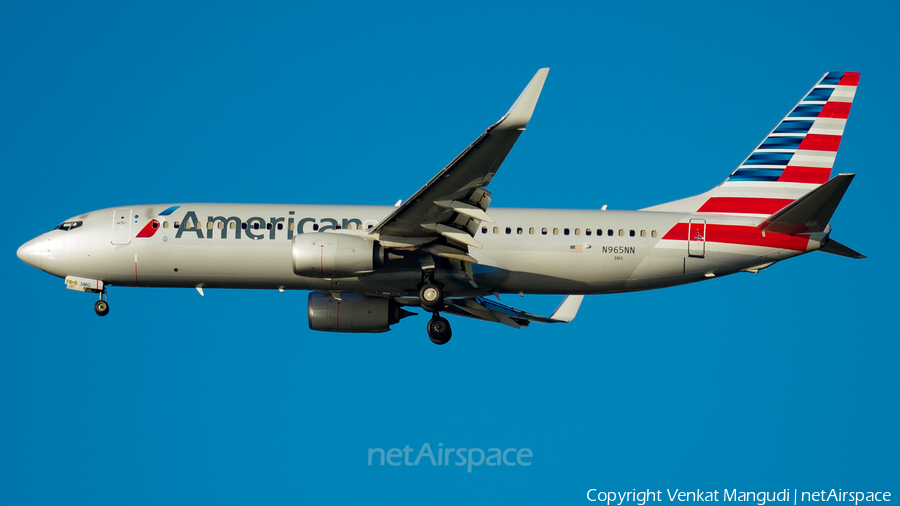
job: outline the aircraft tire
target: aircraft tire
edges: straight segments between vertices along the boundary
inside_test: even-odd
[[[428,321],[426,328],[429,338],[434,344],[443,345],[450,341],[452,334],[452,330],[449,321],[445,318],[435,315]]]
[[[105,300],[100,300],[94,303],[94,308],[95,311],[98,316],[106,316],[109,312],[109,305]]]
[[[419,292],[419,297],[420,305],[424,308],[434,308],[439,307],[443,302],[443,296],[441,288],[435,284],[428,283],[422,286]]]

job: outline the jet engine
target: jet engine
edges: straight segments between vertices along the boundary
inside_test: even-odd
[[[340,294],[340,301],[328,292],[310,292],[308,299],[308,310],[309,326],[310,330],[353,333],[376,333],[390,331],[390,325],[397,323],[403,318],[416,314],[405,310],[392,299],[352,294]]]
[[[309,233],[294,236],[291,247],[293,271],[296,275],[307,277],[330,278],[351,277],[370,273],[374,271],[374,267],[383,265],[384,250],[375,240],[365,237],[332,233]]]

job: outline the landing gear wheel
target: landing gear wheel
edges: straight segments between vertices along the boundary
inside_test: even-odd
[[[437,285],[428,283],[421,287],[419,294],[420,305],[426,309],[439,307],[443,302],[443,296],[441,288]]]
[[[103,300],[98,300],[94,305],[94,310],[98,316],[106,316],[109,312],[109,305],[107,301]]]
[[[428,321],[426,328],[429,338],[434,344],[441,345],[446,344],[451,339],[452,333],[449,321],[441,316],[435,315]]]

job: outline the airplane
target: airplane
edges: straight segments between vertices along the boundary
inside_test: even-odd
[[[866,257],[832,239],[829,222],[855,174],[830,175],[860,77],[858,72],[827,72],[720,185],[695,196],[633,211],[493,208],[488,186],[532,116],[550,69],[540,68],[506,114],[482,134],[411,197],[393,206],[183,203],[119,206],[77,215],[22,245],[16,253],[23,262],[65,280],[66,289],[98,294],[94,312],[103,317],[109,313],[109,286],[196,288],[202,297],[205,288],[308,290],[308,322],[313,331],[381,333],[413,313],[404,308],[417,307],[432,313],[425,328],[431,341],[441,346],[452,338],[451,325],[442,313],[521,327],[534,323],[570,322],[576,315],[584,296],[664,288],[744,272],[755,273],[781,261],[816,250],[852,258]],[[565,298],[549,318],[500,304],[500,294],[565,294]]]

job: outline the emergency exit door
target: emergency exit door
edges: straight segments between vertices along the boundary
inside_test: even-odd
[[[706,230],[706,221],[701,219],[691,219],[689,223],[688,254],[691,257],[696,257],[703,258],[705,254]]]
[[[111,242],[115,245],[122,245],[129,244],[131,240],[131,236],[132,208],[124,208],[114,210],[112,234]]]

